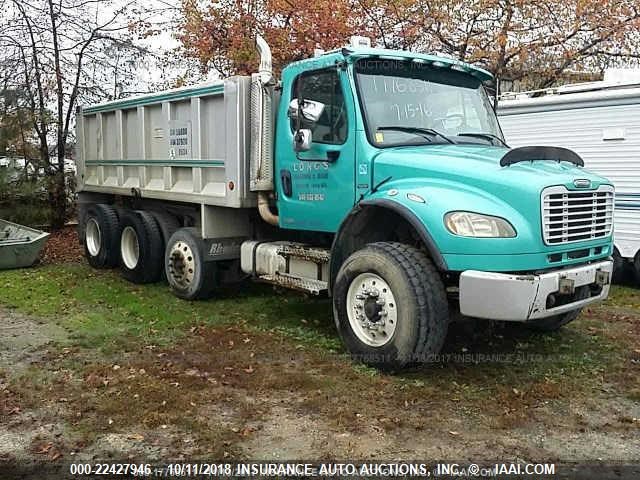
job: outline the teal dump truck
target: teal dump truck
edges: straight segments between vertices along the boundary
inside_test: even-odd
[[[425,54],[371,48],[364,38],[352,39],[351,45],[285,66],[279,81],[273,76],[269,46],[259,37],[260,66],[254,75],[79,108],[77,117],[79,230],[89,264],[100,269],[119,265],[124,278],[137,284],[166,279],[174,295],[189,300],[209,297],[223,284],[247,278],[332,297],[335,323],[345,346],[355,359],[390,370],[434,358],[441,350],[450,320],[467,317],[516,322],[544,330],[554,330],[575,319],[582,307],[607,297],[610,286],[614,190],[610,182],[583,169],[582,158],[567,149],[535,146],[511,149],[506,145],[484,84],[492,75],[467,63]]]

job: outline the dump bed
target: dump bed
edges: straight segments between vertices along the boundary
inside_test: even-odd
[[[232,77],[221,82],[173,90],[90,106],[79,109],[77,121],[77,145],[78,191],[106,193],[237,208],[256,206],[256,200],[249,188],[249,155],[250,77]]]

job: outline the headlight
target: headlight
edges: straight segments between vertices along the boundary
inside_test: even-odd
[[[507,238],[516,236],[515,230],[509,222],[503,218],[470,212],[458,211],[446,213],[444,220],[446,228],[452,233],[456,235],[467,237],[498,238]]]

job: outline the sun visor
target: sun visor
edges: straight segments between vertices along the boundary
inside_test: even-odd
[[[572,163],[583,168],[584,164],[583,159],[573,151],[565,148],[546,146],[526,146],[512,149],[503,156],[500,161],[500,166],[505,167],[517,163],[526,161],[547,160],[555,161],[559,162],[564,161]]]

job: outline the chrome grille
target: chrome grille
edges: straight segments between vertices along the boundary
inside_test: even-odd
[[[557,245],[606,237],[611,234],[613,226],[614,191],[612,186],[601,186],[598,190],[584,191],[571,191],[561,186],[554,186],[544,190],[542,194],[542,214],[543,236],[546,245]]]

